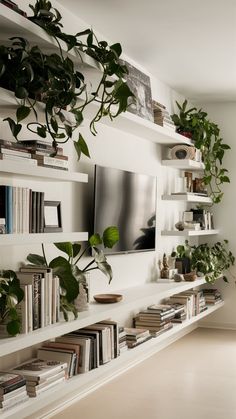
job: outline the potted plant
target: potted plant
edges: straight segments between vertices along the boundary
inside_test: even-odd
[[[108,116],[111,120],[127,109],[128,103],[128,98],[134,96],[123,77],[127,72],[126,66],[120,63],[119,58],[122,52],[121,44],[117,43],[110,45],[105,41],[99,41],[91,29],[80,32],[75,35],[64,33],[60,14],[57,9],[52,8],[51,2],[44,0],[37,0],[34,6],[30,5],[34,15],[28,18],[36,24],[41,26],[50,36],[54,38],[58,46],[58,53],[47,54],[38,46],[31,46],[27,39],[20,37],[14,37],[10,39],[10,45],[0,45],[0,86],[13,92],[16,99],[16,118],[6,117],[13,135],[17,141],[23,123],[29,116],[31,121],[27,123],[28,129],[43,138],[50,135],[56,155],[58,143],[64,143],[71,139],[74,131],[80,126],[84,118],[84,111],[93,101],[98,105],[90,122],[90,131],[96,136],[96,124],[102,117]],[[94,59],[101,71],[101,78],[94,90],[90,93],[80,67],[76,68],[69,56],[69,52],[73,47],[79,56],[83,53]],[[83,136],[79,132],[74,143],[78,158],[83,154],[90,157],[88,148]],[[39,118],[37,101],[42,101],[44,105],[43,118]],[[64,52],[61,47],[60,41],[66,42],[68,53]]]
[[[191,248],[189,245],[187,240],[185,240],[185,245],[178,245],[176,249],[176,251],[171,252],[171,257],[175,257],[175,267],[178,269],[179,273],[184,274],[189,273],[191,270],[191,266],[190,262],[191,258]]]
[[[74,316],[77,317],[77,311],[74,302],[78,295],[79,291],[79,284],[86,284],[86,278],[85,274],[94,270],[99,270],[108,277],[110,283],[113,275],[111,266],[108,264],[107,259],[102,250],[98,246],[102,244],[104,247],[111,248],[119,241],[119,233],[117,227],[111,226],[105,229],[102,236],[97,233],[90,236],[87,246],[83,250],[80,243],[76,242],[76,243],[67,242],[54,244],[60,251],[67,255],[67,257],[59,256],[48,262],[45,253],[43,244],[42,246],[43,252],[43,256],[35,254],[29,254],[26,259],[33,265],[47,266],[53,269],[53,273],[59,277],[61,290],[60,303],[60,310],[63,312],[65,320],[68,320],[68,311],[73,312]],[[94,256],[90,262],[83,268],[78,267],[78,263],[80,263],[82,258],[89,249],[91,249]]]
[[[24,292],[20,286],[20,282],[17,277],[15,272],[11,270],[4,270],[0,272],[0,323],[1,331],[5,337],[5,331],[11,336],[15,336],[20,332],[21,324],[21,320],[17,310],[17,306],[22,300],[24,296]]]
[[[218,203],[223,199],[222,184],[231,182],[227,174],[228,170],[222,167],[223,160],[225,152],[230,149],[229,145],[224,143],[220,135],[219,127],[213,122],[208,119],[207,113],[194,107],[187,110],[187,100],[185,100],[182,105],[176,102],[179,110],[179,115],[173,114],[171,117],[177,127],[177,132],[184,134],[187,131],[192,134],[188,136],[193,140],[195,147],[201,151],[204,164],[205,164],[203,181],[209,190],[209,195],[211,196],[213,203]]]

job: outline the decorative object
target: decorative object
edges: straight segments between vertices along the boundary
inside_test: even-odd
[[[62,18],[58,10],[52,7],[51,2],[46,0],[37,0],[34,6],[30,5],[34,15],[27,18],[46,31],[58,47],[58,53],[47,54],[37,46],[31,47],[27,39],[20,37],[12,37],[8,46],[0,45],[0,86],[14,92],[16,99],[16,118],[8,117],[4,118],[8,122],[12,133],[16,140],[22,128],[22,122],[29,116],[31,121],[27,125],[28,129],[43,138],[50,135],[56,155],[58,145],[72,139],[73,132],[80,126],[83,121],[85,108],[93,101],[98,105],[91,118],[89,126],[92,133],[96,135],[96,124],[102,117],[106,116],[112,119],[127,109],[129,98],[134,96],[123,78],[128,69],[118,61],[123,50],[118,42],[110,46],[106,41],[99,41],[91,29],[84,30],[73,36],[63,32]],[[69,53],[73,48],[78,56],[87,55],[96,61],[98,66],[101,70],[101,77],[97,85],[92,87],[94,92],[90,93],[90,83],[85,82],[85,78],[81,71],[83,64],[77,69],[70,58]],[[73,141],[77,155],[79,160],[82,152],[85,156],[90,157],[87,145],[81,133],[78,133],[77,140]],[[45,106],[39,106],[44,116],[38,117],[38,106],[37,101],[42,101]],[[62,50],[61,41],[65,42],[68,52]]]
[[[191,271],[193,272],[185,273],[184,276],[185,281],[195,281],[197,278],[196,272],[195,271]]]
[[[120,302],[123,298],[124,297],[120,294],[98,294],[93,296],[96,302],[104,304]]]
[[[163,266],[160,273],[161,274],[161,278],[167,278],[168,280],[169,276],[169,268],[167,260],[167,257],[165,253],[164,252],[163,259],[163,263],[162,261]]]
[[[0,322],[1,334],[4,338],[8,334],[12,336],[16,335],[20,332],[21,326],[21,322],[19,314],[17,310],[17,306],[22,300],[24,296],[24,293],[20,286],[20,282],[17,277],[15,272],[11,270],[0,271]]]
[[[28,254],[27,259],[31,264],[49,267],[53,269],[54,274],[58,276],[60,280],[61,293],[60,302],[60,310],[63,312],[65,320],[68,320],[68,311],[73,312],[74,316],[77,317],[77,311],[74,302],[79,293],[79,283],[86,284],[86,273],[97,269],[99,270],[108,277],[110,283],[113,276],[112,268],[108,263],[103,251],[97,247],[102,244],[106,247],[111,248],[116,244],[119,239],[119,233],[117,227],[111,226],[105,229],[101,237],[100,234],[96,233],[90,236],[87,247],[84,250],[79,242],[74,243],[68,242],[58,243],[54,243],[58,250],[66,254],[67,258],[60,256],[54,258],[49,264],[47,261],[43,243],[42,246],[43,256],[35,254]],[[80,269],[77,264],[89,249],[92,249],[94,257],[85,267]]]
[[[88,298],[86,290],[81,282],[80,284],[79,282],[79,293],[74,302],[75,307],[78,312],[82,312],[88,310]]]
[[[204,164],[205,164],[203,181],[209,190],[209,195],[212,199],[213,203],[218,203],[223,199],[222,184],[231,182],[227,174],[228,170],[222,167],[223,158],[225,153],[230,147],[228,144],[224,143],[222,138],[220,136],[220,131],[218,126],[207,118],[207,113],[194,107],[187,110],[187,100],[185,100],[181,106],[177,101],[176,103],[179,110],[179,115],[173,114],[171,117],[177,127],[177,131],[183,135],[187,132],[189,137],[193,140],[195,147],[201,151]]]
[[[153,108],[154,123],[155,123],[159,125],[172,130],[175,131],[176,129],[175,125],[170,116],[170,115],[165,106],[156,101],[153,100],[152,102]]]
[[[176,273],[174,276],[174,281],[176,282],[180,282],[184,280],[184,276],[182,274]]]
[[[183,221],[179,221],[175,224],[175,228],[180,231],[183,231],[184,229],[184,222]]]
[[[6,232],[6,222],[5,218],[0,218],[0,234],[5,234]]]
[[[186,159],[195,160],[195,148],[194,146],[182,145],[176,145],[170,149],[170,155],[171,159],[182,159],[180,160]]]
[[[124,79],[127,81],[127,84],[134,95],[134,97],[130,96],[128,100],[129,105],[127,110],[143,118],[153,121],[153,117],[152,98],[151,90],[150,77],[145,74],[139,70],[129,63],[125,61],[120,60],[120,63],[128,69],[127,74],[124,75]]]
[[[58,232],[62,231],[61,207],[61,202],[59,201],[44,201],[44,232],[47,233],[54,232]]]

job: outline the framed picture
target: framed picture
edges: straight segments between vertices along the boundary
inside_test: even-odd
[[[62,231],[61,209],[61,202],[59,201],[44,201],[44,231],[45,233],[54,232],[58,232]]]

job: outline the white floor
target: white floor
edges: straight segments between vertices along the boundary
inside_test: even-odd
[[[236,332],[210,329],[198,329],[173,344],[94,392],[55,416],[56,419],[72,419],[76,418],[87,419],[236,419]]]

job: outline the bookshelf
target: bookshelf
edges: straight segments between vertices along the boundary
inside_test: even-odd
[[[171,167],[175,169],[185,170],[194,171],[203,171],[205,166],[204,165],[203,163],[192,160],[184,159],[171,159],[167,160],[162,160],[162,165],[164,166]]]
[[[57,233],[38,233],[32,234],[34,233],[27,234],[21,233],[23,234],[10,234],[0,235],[0,246],[13,245],[37,244],[46,243],[50,243],[65,242],[69,241],[73,242],[78,241],[88,241],[88,232],[59,232]]]
[[[202,196],[192,193],[188,193],[184,194],[178,194],[162,195],[162,200],[171,201],[180,201],[192,203],[207,204],[212,204],[212,200],[210,197],[206,196]]]

